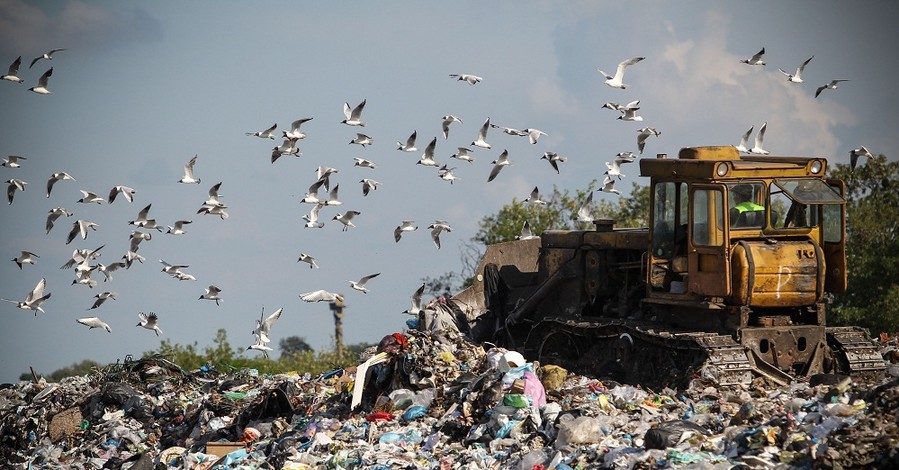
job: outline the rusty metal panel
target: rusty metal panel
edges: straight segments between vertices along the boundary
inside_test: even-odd
[[[748,260],[735,260],[735,264],[748,269],[741,269],[740,277],[734,276],[734,293],[744,293],[751,289],[750,307],[787,307],[811,305],[818,300],[822,272],[819,272],[819,254],[814,245],[806,241],[780,241],[775,244],[771,244],[759,241],[748,241],[744,243],[750,251]],[[742,250],[734,250],[735,255],[742,254]]]

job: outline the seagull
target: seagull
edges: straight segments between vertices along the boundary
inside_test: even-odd
[[[617,111],[624,113],[626,109],[635,108],[639,107],[640,100],[635,100],[623,105],[616,102],[607,102],[600,108],[605,108]]]
[[[97,263],[96,269],[101,272],[104,276],[104,282],[110,281],[113,277],[111,273],[121,268],[127,269],[127,263],[121,261],[115,262],[108,265],[104,265],[103,263]]]
[[[358,144],[363,147],[373,144],[373,141],[371,137],[363,133],[357,133],[355,138],[348,143],[351,144]]]
[[[304,226],[307,228],[320,228],[324,227],[324,223],[318,221],[319,214],[318,216],[319,210],[325,205],[321,202],[313,206],[308,215],[304,215],[302,218],[307,221]]]
[[[36,317],[38,311],[44,313],[44,311],[41,307],[42,303],[48,299],[51,295],[51,293],[43,294],[46,287],[46,279],[42,278],[37,284],[34,289],[27,294],[24,301],[16,301],[0,298],[1,300],[17,304],[17,307],[24,310],[33,310]]]
[[[168,263],[164,260],[160,259],[160,263],[163,264],[162,272],[164,272],[174,277],[178,273],[182,273],[181,268],[188,268],[190,265],[177,265]]]
[[[621,152],[616,156],[617,158],[612,162],[605,162],[607,169],[607,171],[603,173],[609,177],[617,176],[619,180],[624,176],[620,171],[620,165],[633,162],[637,157],[631,152]]]
[[[536,144],[539,137],[547,135],[547,134],[540,130],[527,128],[520,131],[529,137],[530,144]]]
[[[354,157],[355,162],[354,165],[355,166],[366,168],[374,169],[377,165],[375,163],[369,160],[359,157]]]
[[[311,204],[317,204],[323,201],[318,198],[318,189],[326,182],[326,178],[320,178],[310,186],[307,192],[301,202]]]
[[[576,216],[576,222],[587,222],[592,223],[594,220],[591,209],[593,198],[593,191],[589,192],[585,201],[578,210]]]
[[[749,136],[750,136],[754,128],[753,124],[742,136],[739,145],[735,147],[739,152],[746,153],[750,152],[748,148],[747,148]]]
[[[343,203],[339,200],[338,196],[339,184],[329,191],[329,197],[327,201],[324,201],[324,205],[331,206],[341,205]]]
[[[651,136],[660,136],[661,132],[651,127],[645,127],[638,130],[637,142],[639,151],[642,154],[644,150],[646,140]]]
[[[867,158],[870,161],[875,159],[873,155],[865,146],[860,146],[859,148],[850,150],[850,172],[855,171],[854,170],[857,165],[858,159],[861,157]]]
[[[274,132],[277,127],[277,122],[270,127],[264,130],[255,132],[246,132],[245,135],[250,136],[254,136],[262,138],[267,138],[273,140],[275,139]]]
[[[310,265],[310,269],[317,268],[318,268],[315,258],[309,255],[301,252],[297,261],[298,262],[304,262]]]
[[[755,137],[755,143],[753,147],[748,151],[751,153],[765,155],[769,154],[769,152],[763,148],[763,140],[767,125],[766,121],[759,129]]]
[[[24,79],[18,77],[18,70],[21,64],[22,59],[20,55],[17,59],[10,64],[7,74],[0,76],[0,80],[4,80],[9,81],[20,83],[24,82]]]
[[[213,206],[224,207],[224,204],[218,199],[223,196],[219,192],[222,182],[219,182],[211,187],[208,191],[208,198],[203,204],[209,206]]]
[[[106,201],[95,193],[88,191],[84,190],[80,190],[83,196],[83,197],[76,202],[84,204],[92,203],[101,204]]]
[[[257,322],[252,334],[258,337],[257,343],[266,343],[270,342],[269,335],[272,326],[280,317],[283,311],[283,307],[278,309],[267,317],[265,317],[264,310],[264,306],[260,315],[260,319],[255,321]]]
[[[316,170],[317,177],[320,179],[327,178],[331,174],[339,172],[340,170],[335,168],[323,166],[319,166]],[[326,189],[329,187],[326,179],[325,184]]]
[[[69,180],[76,181],[72,176],[65,172],[57,172],[52,174],[48,180],[47,185],[47,197],[49,198],[53,187],[57,181],[64,180]]]
[[[486,138],[488,130],[490,126],[490,121],[489,116],[480,129],[477,139],[470,144],[481,148],[490,149],[491,145],[486,142]]]
[[[142,263],[145,261],[145,257],[130,249],[122,258],[126,264],[126,268],[130,268],[131,264],[135,261]]]
[[[308,302],[318,302],[322,301],[331,302],[338,301],[342,302],[345,300],[341,294],[329,292],[324,290],[315,291],[304,293],[299,296],[303,301]]]
[[[494,128],[501,129],[503,133],[514,136],[518,136],[518,137],[527,135],[526,133],[520,130],[514,128],[508,127],[499,126],[491,123],[491,127]]]
[[[94,303],[88,310],[95,309],[101,306],[105,301],[109,299],[116,300],[118,295],[116,292],[111,291],[107,291],[95,295],[94,298],[96,299]]]
[[[39,256],[31,252],[27,251],[21,251],[20,256],[12,259],[18,266],[21,271],[24,264],[29,264],[34,265],[35,261],[34,260],[35,258],[39,258]]]
[[[97,317],[85,317],[83,318],[76,319],[76,322],[89,327],[89,329],[100,328],[105,329],[106,331],[111,333],[111,330],[108,324],[104,322]]]
[[[197,155],[194,155],[184,167],[184,176],[177,182],[187,184],[198,184],[202,181],[198,178],[195,178],[193,174],[193,170],[197,160]]]
[[[470,155],[471,149],[464,147],[457,147],[457,153],[453,154],[450,158],[454,158],[472,163],[474,162],[474,158]]]
[[[219,301],[223,300],[219,296],[221,289],[214,285],[210,285],[205,289],[205,293],[198,298],[198,300],[214,300],[217,306],[220,305]]]
[[[273,350],[272,348],[266,345],[263,341],[261,337],[257,337],[257,339],[255,343],[247,347],[247,350],[260,350],[263,354],[264,358],[268,359],[269,357],[268,352]]]
[[[361,120],[361,115],[366,102],[364,99],[361,103],[351,110],[349,104],[345,101],[344,108],[344,113],[346,118],[341,123],[351,126],[357,126],[364,127],[366,123]]]
[[[70,231],[67,238],[66,245],[72,242],[76,236],[80,235],[83,240],[86,240],[89,229],[96,231],[97,224],[93,222],[81,219],[79,219],[73,223],[72,229]]]
[[[474,75],[468,74],[450,74],[449,76],[459,81],[465,81],[472,85],[482,81],[482,77]]]
[[[8,198],[8,203],[11,205],[14,199],[15,194],[16,190],[23,191],[25,190],[25,186],[28,183],[20,179],[13,178],[6,181],[8,184],[7,194]]]
[[[359,181],[362,183],[362,188],[363,196],[367,196],[370,190],[376,190],[381,183],[377,181],[370,179],[366,178]]]
[[[763,66],[767,64],[763,59],[765,52],[764,46],[761,50],[748,59],[740,59],[740,63],[751,65],[756,65]]]
[[[282,156],[290,155],[301,156],[301,153],[296,145],[297,139],[293,138],[285,138],[281,145],[277,146],[272,149],[271,158],[271,163],[275,163],[276,160]]]
[[[418,226],[414,225],[414,221],[410,220],[403,220],[401,224],[395,228],[394,233],[395,242],[399,242],[402,236],[403,232],[414,231],[418,229]]]
[[[438,171],[438,175],[442,180],[448,181],[452,184],[458,177],[455,176],[452,171],[456,168],[449,168],[444,164]]]
[[[778,69],[787,77],[787,81],[795,83],[803,83],[801,75],[806,65],[811,61],[814,56],[812,56],[800,65],[796,70],[794,74],[790,74],[781,68]]]
[[[440,249],[441,246],[439,236],[442,231],[452,232],[451,226],[445,221],[441,220],[437,220],[428,226],[431,231],[432,240],[437,248]]]
[[[426,285],[424,281],[421,286],[412,294],[411,299],[411,308],[401,313],[413,315],[418,315],[422,310],[422,298]]]
[[[190,220],[178,220],[174,222],[174,226],[166,226],[167,228],[166,233],[174,235],[182,235],[186,233],[182,226],[193,222]]]
[[[140,322],[135,326],[138,326],[155,332],[158,337],[162,332],[158,326],[158,315],[150,311],[149,316],[143,312],[139,312],[138,315]]]
[[[427,146],[420,160],[416,163],[425,166],[439,167],[439,164],[434,160],[434,156],[437,138],[435,136]]]
[[[346,281],[350,283],[350,287],[356,290],[364,293],[368,293],[368,289],[364,285],[371,279],[378,276],[381,273],[375,273],[363,277],[356,281]]]
[[[521,202],[540,205],[547,205],[547,202],[540,199],[539,189],[536,185],[528,197]]]
[[[511,162],[508,158],[508,151],[504,150],[499,157],[495,160],[491,162],[494,165],[490,173],[487,181],[490,182],[495,179],[504,166],[508,166]]]
[[[567,157],[560,155],[555,152],[551,152],[547,151],[541,158],[547,160],[549,163],[557,173],[560,174],[559,163],[567,161]]]
[[[11,168],[21,168],[21,165],[17,162],[20,160],[27,160],[27,158],[25,157],[14,155],[10,155],[2,159],[4,160],[0,165],[6,167]]]
[[[161,232],[162,228],[158,226],[155,219],[148,219],[148,214],[151,207],[152,203],[141,210],[138,215],[136,219],[128,222],[128,224],[138,227],[146,228],[151,229],[155,229]]]
[[[454,122],[464,123],[458,116],[452,115],[446,115],[442,117],[442,129],[445,140],[449,139],[448,138],[449,130],[449,126]]]
[[[40,55],[34,58],[31,63],[29,67],[30,68],[34,66],[36,62],[42,59],[47,60],[52,60],[52,56],[57,52],[64,51],[68,49],[62,48],[55,48]]]
[[[29,91],[39,94],[46,95],[53,94],[47,87],[49,78],[52,74],[53,68],[51,67],[39,78],[38,85],[34,87],[29,88]]]
[[[636,114],[636,111],[641,109],[637,107],[635,108],[627,108],[623,110],[622,115],[618,117],[619,120],[628,121],[634,121],[638,122],[643,121],[643,117]]]
[[[339,213],[334,216],[331,220],[336,220],[340,222],[344,225],[341,231],[347,231],[351,227],[356,227],[352,222],[353,217],[361,214],[359,211],[351,210],[342,215]]]
[[[397,145],[398,145],[397,149],[406,152],[410,152],[417,151],[417,147],[415,147],[415,143],[417,136],[417,131],[413,131],[407,139],[405,144],[397,140]]]
[[[136,191],[132,188],[127,186],[119,185],[115,185],[110,191],[108,197],[108,201],[111,205],[113,203],[118,194],[122,194],[125,199],[130,203],[134,202],[133,201],[133,197]]]
[[[537,236],[532,234],[530,226],[529,221],[525,220],[522,228],[520,234],[515,237],[518,240],[527,240],[540,238]]]
[[[826,89],[836,90],[840,82],[849,81],[848,79],[837,79],[829,81],[829,83],[821,86],[816,89],[815,98],[817,98],[822,91]]]
[[[95,259],[100,256],[99,251],[106,245],[102,245],[94,250],[82,249],[75,249],[70,259],[58,269],[69,269],[77,265],[85,265],[86,267],[90,260]]]
[[[614,188],[614,179],[607,175],[604,180],[600,191],[616,194],[616,195],[620,195],[620,191]]]
[[[226,210],[228,207],[222,204],[216,205],[203,204],[197,212],[197,214],[218,215],[223,220],[228,218],[229,214]]]
[[[139,245],[142,241],[147,240],[151,240],[153,236],[149,233],[136,230],[132,231],[129,237],[130,241],[129,251],[136,252],[138,251]]]
[[[282,134],[284,138],[288,139],[301,140],[305,138],[306,134],[301,132],[300,128],[302,124],[309,121],[314,119],[310,117],[308,118],[303,118],[295,120],[291,124],[291,128],[289,131],[285,130],[282,130]]]
[[[624,89],[628,86],[622,82],[625,70],[627,67],[645,59],[645,57],[636,57],[625,60],[618,64],[614,77],[601,70],[598,70],[606,79],[604,83],[609,86],[615,88]]]
[[[64,215],[68,217],[74,215],[66,209],[62,207],[57,207],[50,210],[49,209],[45,227],[48,235],[53,227],[56,220],[60,217]]]

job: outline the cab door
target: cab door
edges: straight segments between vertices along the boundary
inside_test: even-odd
[[[834,293],[845,292],[847,285],[846,255],[845,250],[846,228],[846,214],[845,203],[841,204],[828,204],[823,206],[823,248],[825,260],[825,276],[824,291]],[[841,180],[828,180],[827,184],[842,197],[845,198],[845,183]]]
[[[726,214],[727,188],[720,184],[692,184],[690,189],[689,241],[688,248],[688,284],[690,292],[701,295],[727,297],[731,291],[731,280],[729,237],[729,229]]]

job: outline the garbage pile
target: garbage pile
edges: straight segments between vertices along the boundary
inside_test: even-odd
[[[659,391],[571,374],[559,367],[528,362],[518,352],[472,344],[452,328],[426,332],[414,330],[388,335],[358,365],[314,377],[295,373],[265,375],[249,369],[225,374],[207,366],[189,372],[159,356],[127,361],[86,376],[69,377],[57,383],[22,382],[0,388],[0,460],[15,468],[97,469],[312,469],[401,468],[405,469],[496,468],[522,469],[649,468],[890,468],[899,466],[899,365],[893,364],[881,384],[860,384],[839,376],[815,376],[809,381],[780,387],[759,381],[750,386],[723,388],[697,377],[686,390],[663,389]]]

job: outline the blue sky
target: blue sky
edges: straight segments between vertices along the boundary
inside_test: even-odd
[[[765,146],[773,155],[820,155],[845,164],[850,149],[863,145],[894,160],[899,143],[894,53],[896,6],[891,2],[509,2],[154,2],[78,1],[28,2],[0,0],[0,66],[5,67],[21,54],[24,83],[0,82],[0,155],[26,156],[21,169],[0,168],[3,181],[16,177],[29,183],[10,205],[0,204],[0,246],[7,261],[26,249],[40,255],[35,265],[20,270],[11,260],[0,264],[0,297],[19,300],[43,277],[52,295],[38,317],[2,302],[0,381],[13,381],[30,366],[44,374],[86,358],[106,362],[158,348],[160,339],[204,346],[224,327],[233,345],[247,347],[259,309],[285,308],[271,339],[300,335],[318,349],[333,344],[333,322],[326,304],[302,303],[298,294],[319,289],[341,292],[346,296],[345,341],[374,341],[403,327],[403,311],[422,279],[462,269],[460,247],[476,233],[478,220],[539,186],[542,191],[586,189],[618,151],[636,151],[636,129],[649,125],[663,133],[648,142],[644,155],[673,154],[686,145],[735,145],[746,128],[768,122]],[[77,248],[103,247],[100,262],[112,263],[124,255],[137,211],[152,203],[150,216],[169,226],[177,219],[192,219],[183,237],[157,233],[139,249],[147,262],[114,273],[112,280],[92,288],[72,284],[74,271],[58,269]],[[342,206],[322,209],[324,229],[305,229],[301,218],[312,206],[300,203],[320,164],[336,168]],[[314,117],[302,127],[308,136],[298,143],[303,156],[269,161],[274,141],[244,135],[277,123],[279,131],[300,117]],[[473,165],[448,158],[459,146],[468,146],[487,117],[497,125],[546,131],[536,145],[491,129],[491,150],[475,149]],[[438,179],[434,169],[415,164],[422,152],[402,153],[395,146],[417,129],[419,149],[438,136],[436,160],[457,168],[454,185]],[[135,201],[89,206],[77,203],[82,188],[105,196],[115,184],[136,188]],[[636,56],[647,58],[627,70],[625,91],[605,86],[597,68],[612,72],[619,61]],[[195,213],[217,181],[231,217],[226,220]],[[601,104],[640,99],[644,123],[623,122]],[[354,106],[365,98],[364,129],[342,125],[344,101]],[[66,235],[75,219],[96,221],[98,230],[66,246]],[[436,250],[425,227],[436,219],[446,219],[453,227]],[[197,281],[178,281],[161,272],[160,259],[184,265]],[[138,311],[158,313],[163,336],[136,327]],[[489,163],[506,148],[513,163],[488,185]],[[199,185],[178,184],[183,165],[196,153]],[[75,213],[44,234],[47,210],[61,206]],[[112,334],[78,325],[74,319],[95,314],[111,325]],[[812,55],[801,84],[788,84],[778,67],[791,71]],[[362,212],[346,233],[331,216],[349,209]],[[48,97],[26,91],[52,65]],[[395,244],[392,229],[408,218],[421,227]],[[58,182],[48,200],[45,180],[55,171],[66,171],[78,180]],[[541,157],[548,150],[568,156],[558,176]],[[223,305],[197,299],[211,283],[222,288]],[[767,66],[755,68],[738,63],[765,46]],[[349,288],[348,281],[376,272],[366,295]],[[450,73],[475,73],[484,79],[474,87],[448,78]],[[444,141],[439,122],[448,113],[462,117]],[[89,312],[94,294],[114,290],[120,296]],[[834,79],[851,80],[815,99],[815,88]],[[647,183],[631,165],[619,187]],[[360,129],[375,140],[368,148],[347,144]],[[358,181],[375,178],[383,186],[363,198]],[[28,69],[32,57],[52,48],[68,48]],[[316,256],[320,270],[296,262],[300,251]],[[376,169],[353,168],[353,156],[375,161]]]

